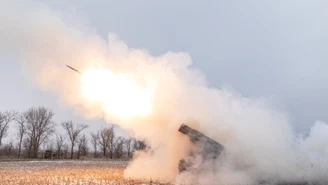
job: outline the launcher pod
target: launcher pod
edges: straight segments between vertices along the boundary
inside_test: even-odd
[[[214,160],[220,155],[224,148],[224,146],[212,139],[200,132],[184,124],[182,124],[178,130],[180,132],[185,135],[189,137],[189,139],[195,146],[193,150],[192,152],[191,150],[190,156],[192,159],[192,156],[201,154],[203,162],[204,161],[209,160]],[[192,160],[181,159],[179,165],[179,171],[181,172],[186,170],[192,166],[193,162]]]

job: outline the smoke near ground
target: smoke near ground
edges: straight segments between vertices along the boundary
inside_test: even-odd
[[[6,54],[11,53],[19,56],[24,72],[38,88],[57,94],[60,103],[72,108],[87,118],[104,118],[109,122],[118,124],[123,128],[130,130],[138,139],[145,139],[152,151],[138,153],[125,172],[127,178],[137,178],[156,179],[181,183],[202,183],[206,184],[221,183],[225,184],[238,183],[255,183],[262,180],[283,181],[325,181],[328,168],[327,154],[328,124],[319,121],[314,124],[308,137],[300,136],[294,133],[286,115],[278,110],[272,109],[265,99],[249,99],[231,90],[222,88],[211,88],[207,86],[205,75],[192,67],[192,59],[187,53],[169,52],[159,56],[152,56],[146,50],[130,48],[114,34],[110,33],[107,40],[103,39],[89,28],[78,22],[71,21],[67,22],[64,15],[55,12],[49,9],[44,5],[33,2],[22,3],[11,1],[3,1],[0,7],[0,54]],[[188,139],[176,131],[181,123],[185,123],[213,138],[225,146],[225,151],[218,161],[214,161],[216,170],[212,170],[213,160],[199,166],[209,170],[196,174],[189,172],[178,175],[178,164],[180,159],[187,156],[190,146]],[[103,96],[96,101],[91,101],[84,96],[81,89],[84,85],[81,76],[67,69],[66,63],[84,72],[92,69],[109,72],[111,75],[98,76],[95,80],[98,85],[92,86],[96,96]],[[146,101],[150,100],[151,111],[144,114],[135,115],[136,105],[144,106],[143,102],[136,101],[145,93],[135,89],[146,89]],[[118,114],[113,104],[131,108],[130,114]],[[132,82],[137,88],[123,88]],[[108,79],[123,79],[121,84]]]

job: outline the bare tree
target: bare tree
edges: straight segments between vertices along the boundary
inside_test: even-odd
[[[145,142],[140,140],[134,139],[134,149],[137,150],[142,150],[146,148],[146,146]]]
[[[37,108],[31,108],[24,113],[24,116],[26,120],[27,135],[28,137],[27,141],[29,142],[27,148],[28,146],[28,157],[37,158],[38,156],[38,152],[41,144],[45,142],[48,137],[52,135],[54,131],[54,128],[56,124],[52,121],[54,114],[52,111],[47,108],[43,107],[39,107]]]
[[[56,137],[56,147],[57,157],[58,159],[61,158],[61,153],[63,148],[65,137],[62,135],[57,134]]]
[[[78,152],[78,158],[80,158],[80,155],[85,156],[87,155],[88,151],[88,141],[85,135],[84,135],[79,139]]]
[[[29,154],[30,156],[31,144],[30,146],[31,141],[30,143],[30,138],[28,137],[26,137],[23,139],[22,146],[24,148],[28,155],[28,157],[30,157]]]
[[[112,134],[110,135],[108,143],[108,147],[110,158],[111,160],[113,157],[113,156],[115,149],[115,135],[114,128],[113,125],[110,129]]]
[[[110,150],[111,159],[112,157],[113,151],[112,151],[110,146],[113,142],[114,134],[113,127],[109,128],[107,127],[105,128],[100,129],[99,136],[99,145],[102,151],[104,157],[108,156],[107,155],[107,150]]]
[[[15,120],[16,120],[17,127],[18,131],[17,135],[18,139],[18,158],[22,157],[21,156],[21,152],[23,140],[24,136],[26,132],[26,124],[25,126],[26,120],[23,114],[21,114],[17,116]]]
[[[123,146],[125,141],[124,138],[120,137],[118,137],[114,143],[114,150],[116,158],[121,158],[123,155]]]
[[[17,115],[17,112],[15,111],[7,111],[3,112],[0,112],[0,147],[2,144],[2,140],[7,134],[7,133],[9,126],[10,122],[14,120],[16,115]]]
[[[129,138],[124,141],[124,145],[126,149],[128,158],[130,158],[132,155],[131,154],[133,146],[132,147],[133,141],[133,139],[131,138]]]
[[[91,132],[91,142],[93,146],[94,152],[94,158],[96,158],[97,154],[97,147],[99,139],[99,132],[95,133]]]
[[[74,123],[71,121],[67,121],[62,123],[62,127],[66,130],[67,134],[69,137],[71,144],[71,157],[69,158],[73,159],[73,153],[74,147],[77,141],[78,136],[80,133],[82,131],[88,127],[88,125],[82,124],[78,124]]]
[[[12,138],[8,143],[9,144],[5,144],[4,147],[4,152],[6,156],[7,154],[7,158],[8,157],[12,156],[13,150],[14,152],[14,146]]]
[[[54,142],[50,140],[49,142],[49,140],[43,143],[45,144],[42,146],[44,146],[43,149],[46,150],[50,150],[52,153],[54,149]]]
[[[69,148],[68,144],[64,144],[63,147],[63,153],[65,160],[67,158],[68,154]]]

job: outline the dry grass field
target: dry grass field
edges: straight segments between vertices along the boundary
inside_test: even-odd
[[[0,185],[117,185],[121,184],[132,185],[169,185],[168,183],[152,182],[150,179],[142,181],[133,179],[125,179],[123,173],[128,163],[127,161],[18,161],[12,162],[0,162]],[[324,185],[327,183],[277,183],[280,185]]]
[[[158,183],[151,183],[150,180],[144,181],[139,181],[131,179],[125,179],[123,175],[124,168],[126,167],[127,163],[126,161],[23,161],[19,162],[0,162],[0,185],[90,185],[125,184],[160,184]]]

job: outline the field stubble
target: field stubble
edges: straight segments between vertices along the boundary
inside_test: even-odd
[[[0,162],[0,185],[90,185],[125,184],[163,184],[161,183],[152,183],[148,180],[143,181],[124,178],[123,172],[128,163],[127,161],[22,161],[18,162]]]

